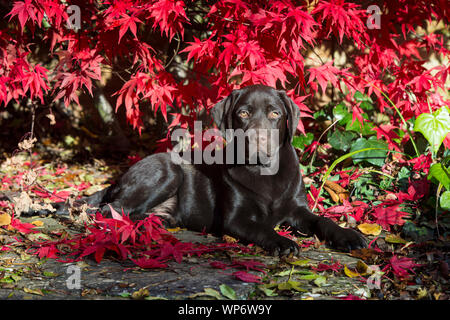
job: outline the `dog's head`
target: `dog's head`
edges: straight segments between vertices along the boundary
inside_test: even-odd
[[[300,118],[299,107],[287,96],[285,92],[263,85],[252,85],[239,90],[234,90],[230,95],[219,102],[210,110],[214,121],[225,138],[227,129],[233,129],[235,136],[240,132],[245,132],[245,146],[246,154],[250,157],[255,156],[259,158],[272,158],[282,145],[291,143]]]

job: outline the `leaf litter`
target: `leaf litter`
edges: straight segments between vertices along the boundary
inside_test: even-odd
[[[46,164],[34,154],[31,162],[19,153],[1,164],[2,195],[13,192],[18,200],[22,196],[26,204],[15,205],[10,196],[0,198],[0,215],[1,233],[0,252],[18,250],[44,259],[48,258],[63,262],[77,262],[89,257],[98,262],[107,259],[131,262],[137,268],[160,270],[170,268],[170,262],[182,263],[196,256],[213,257],[220,253],[232,252],[246,258],[234,258],[227,262],[222,259],[209,261],[210,267],[222,270],[236,270],[226,274],[240,281],[252,283],[257,286],[256,297],[287,296],[302,296],[308,283],[320,289],[326,288],[334,278],[345,277],[356,279],[365,285],[376,273],[381,279],[380,287],[373,289],[370,298],[391,299],[445,299],[449,297],[448,286],[449,272],[448,242],[441,235],[441,240],[424,242],[405,239],[401,230],[406,228],[412,232],[422,232],[411,222],[417,202],[425,195],[426,180],[417,179],[412,181],[406,191],[387,190],[384,197],[379,193],[379,201],[365,202],[353,198],[347,187],[364,174],[357,171],[337,171],[333,181],[326,184],[332,205],[325,205],[326,198],[319,198],[320,214],[330,217],[344,226],[353,224],[370,239],[369,249],[354,250],[350,255],[364,261],[358,266],[348,266],[336,260],[312,262],[302,259],[285,264],[281,261],[273,265],[264,264],[257,259],[263,252],[257,247],[239,245],[235,238],[226,242],[206,245],[179,241],[175,234],[166,230],[160,217],[152,215],[141,221],[132,221],[126,213],[111,211],[111,217],[104,217],[98,213],[83,222],[65,221],[65,224],[78,230],[70,233],[64,232],[41,233],[43,222],[38,219],[29,223],[20,220],[21,206],[45,205],[50,202],[63,201],[69,197],[95,192],[110,178],[95,167]],[[322,243],[310,238],[306,238],[280,226],[277,232],[298,242],[303,251],[308,251],[323,248]],[[1,283],[11,285],[21,277],[18,273],[2,271]],[[346,291],[335,297],[352,299],[356,296],[350,291]],[[413,167],[424,166],[428,163],[426,159],[422,162],[410,162]],[[219,294],[233,296],[230,290],[223,289]],[[310,189],[315,198],[319,196],[312,183]],[[358,298],[368,299],[367,292],[363,291]],[[26,173],[35,167],[32,177]],[[310,182],[314,183],[316,176],[312,173]],[[289,277],[287,281],[279,276]],[[391,170],[390,175],[397,174]]]

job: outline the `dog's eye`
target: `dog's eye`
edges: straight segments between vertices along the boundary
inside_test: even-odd
[[[238,113],[239,117],[244,118],[244,119],[249,117],[250,115],[248,111],[244,110],[243,110]]]
[[[277,111],[271,111],[269,114],[269,118],[272,119],[278,119],[281,115],[281,113]]]

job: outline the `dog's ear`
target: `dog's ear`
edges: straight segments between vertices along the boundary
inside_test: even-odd
[[[291,98],[288,97],[285,91],[281,90],[278,91],[280,97],[284,104],[287,112],[288,120],[287,128],[288,128],[289,141],[292,142],[294,136],[300,119],[300,111],[298,106],[293,102]]]
[[[227,127],[230,128],[232,120],[232,114],[235,105],[240,95],[240,90],[234,90],[230,95],[218,102],[215,106],[210,109],[210,113],[213,119],[219,130],[223,133],[225,138],[225,131]]]

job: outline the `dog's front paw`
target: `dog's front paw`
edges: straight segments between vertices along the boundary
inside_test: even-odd
[[[276,234],[271,238],[266,239],[263,244],[263,248],[267,250],[271,255],[276,256],[286,256],[292,254],[295,256],[299,253],[299,246],[295,242],[291,240]]]
[[[333,248],[343,251],[348,252],[352,250],[359,249],[367,247],[367,242],[364,236],[358,232],[354,230],[345,228],[337,227],[340,229],[336,229],[328,233],[326,240],[327,244],[328,244]]]

